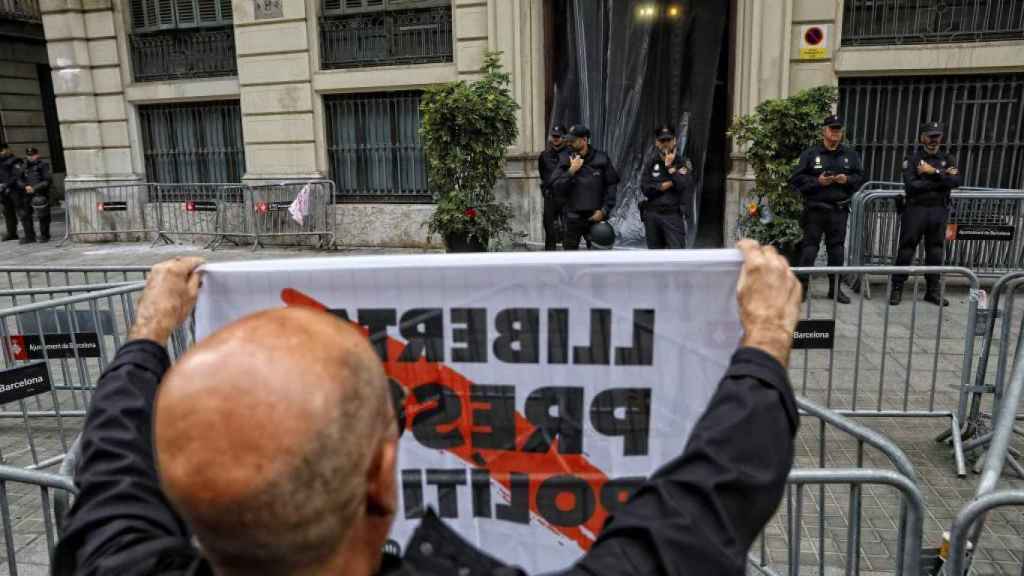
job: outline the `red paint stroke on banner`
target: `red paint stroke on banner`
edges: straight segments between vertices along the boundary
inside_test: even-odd
[[[536,501],[539,485],[550,476],[573,475],[587,482],[591,488],[595,499],[594,514],[581,526],[564,526],[550,525],[551,529],[574,541],[584,550],[589,550],[608,517],[608,513],[600,503],[601,490],[609,478],[582,454],[558,454],[557,441],[553,442],[546,453],[525,453],[476,448],[472,446],[472,411],[474,406],[483,407],[487,404],[471,403],[470,380],[445,364],[428,362],[423,358],[415,362],[397,362],[406,344],[389,336],[387,344],[389,361],[384,363],[387,374],[401,384],[409,392],[406,401],[407,430],[416,414],[433,407],[433,403],[419,404],[411,392],[421,385],[439,384],[447,387],[458,397],[463,408],[460,421],[438,430],[445,433],[457,428],[465,441],[462,445],[447,450],[474,468],[483,468],[489,470],[491,477],[507,490],[511,491],[511,472],[527,473],[529,477],[529,500],[531,512],[539,516]],[[327,311],[327,306],[298,290],[287,288],[281,291],[281,299],[288,306],[309,307]],[[522,446],[535,428],[518,410],[515,415],[516,446]],[[474,456],[480,456],[484,464],[480,465]]]

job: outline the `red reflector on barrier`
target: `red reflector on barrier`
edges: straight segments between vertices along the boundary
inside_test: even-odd
[[[255,207],[257,212],[262,213],[267,213],[269,208],[268,204],[265,202],[258,202]]]

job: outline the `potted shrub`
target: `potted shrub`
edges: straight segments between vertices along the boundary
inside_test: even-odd
[[[495,201],[494,186],[503,173],[506,151],[518,136],[516,111],[519,107],[511,95],[509,75],[502,70],[499,51],[485,54],[482,77],[474,82],[457,81],[429,88],[424,94],[420,108],[422,123],[420,133],[427,164],[428,184],[437,202],[436,208],[427,224],[429,233],[441,236],[449,252],[486,251],[488,244],[502,234],[511,232],[512,211],[509,205]]]
[[[762,243],[776,246],[794,264],[799,252],[802,233],[799,221],[804,200],[789,186],[788,181],[802,151],[820,139],[822,118],[830,114],[839,97],[835,87],[823,86],[810,89],[784,99],[767,100],[758,105],[753,113],[736,119],[729,132],[735,144],[746,148],[745,155],[756,176],[751,198],[743,202],[737,229],[740,236],[754,239]]]

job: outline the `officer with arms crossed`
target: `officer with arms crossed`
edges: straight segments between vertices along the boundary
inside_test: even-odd
[[[929,122],[922,126],[920,132],[920,146],[904,163],[905,203],[902,213],[897,266],[910,266],[921,238],[925,240],[925,265],[930,266],[942,266],[944,259],[944,244],[951,190],[962,185],[960,174],[953,158],[941,149],[944,128],[937,122]],[[941,306],[948,306],[948,301],[940,295],[939,275],[929,274],[926,278],[927,289],[923,300]],[[901,301],[906,275],[894,275],[890,303],[897,306]]]
[[[6,226],[3,241],[9,241],[18,239],[17,228],[18,220],[17,216],[16,193],[19,178],[23,169],[23,160],[14,155],[7,144],[3,142],[0,146],[0,201]]]
[[[27,243],[35,242],[36,238],[33,226],[33,213],[39,219],[39,241],[44,243],[50,241],[50,228],[51,216],[49,203],[50,167],[48,163],[41,159],[38,149],[29,146],[26,150],[27,160],[20,179],[20,186],[24,193],[20,209],[20,214],[25,235],[22,242]]]
[[[844,263],[844,248],[850,199],[863,183],[863,171],[859,154],[843,144],[844,128],[843,122],[838,116],[830,115],[822,122],[822,142],[804,151],[790,179],[790,184],[804,199],[804,209],[801,218],[803,236],[799,265],[805,267],[814,266],[823,234],[826,242],[828,267],[841,267]],[[847,305],[851,300],[842,291],[834,274],[830,275],[828,297]],[[808,291],[808,279],[803,277],[805,299]]]
[[[545,245],[545,251],[552,251],[557,249],[559,231],[558,222],[562,208],[561,204],[557,202],[552,186],[552,179],[559,164],[561,154],[565,146],[564,136],[565,131],[562,125],[557,124],[552,127],[548,146],[540,155],[538,159],[538,171],[540,176],[543,199],[543,221]]]
[[[646,200],[641,203],[641,216],[644,221],[647,245],[649,249],[678,249],[685,248],[686,236],[686,223],[683,211],[692,199],[693,183],[689,162],[676,152],[677,140],[672,126],[664,125],[655,130],[656,144],[658,155],[646,168],[643,174],[643,184],[642,189]]]
[[[615,206],[616,188],[620,178],[608,155],[603,151],[593,148],[590,144],[591,131],[585,125],[572,125],[569,130],[569,150],[562,153],[552,183],[557,198],[565,203],[565,231],[564,250],[578,250],[580,240],[588,235],[591,225],[606,220]]]

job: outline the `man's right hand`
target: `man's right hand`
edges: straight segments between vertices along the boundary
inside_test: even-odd
[[[579,171],[583,164],[583,158],[579,156],[575,155],[571,158],[569,169],[569,174],[575,175]]]
[[[828,176],[823,173],[818,176],[817,181],[820,186],[825,187],[830,186],[833,181],[833,176]]]
[[[666,191],[672,188],[674,183],[670,180],[669,180],[662,182],[660,185],[660,190],[662,191]]]
[[[178,257],[153,266],[148,277],[145,288],[137,308],[136,319],[129,333],[129,340],[144,339],[163,344],[168,340],[172,331],[186,320],[194,307],[197,299],[201,275],[196,269],[206,261],[197,257]]]
[[[752,240],[745,239],[738,242],[737,247],[744,255],[744,262],[737,287],[737,297],[741,322],[744,330],[742,345],[761,349],[776,358],[785,368],[788,362],[793,336],[799,317],[802,286],[790,269],[787,261],[771,246],[764,247]]]
[[[919,174],[934,174],[937,170],[932,166],[928,163],[922,160],[919,163],[917,170]]]

